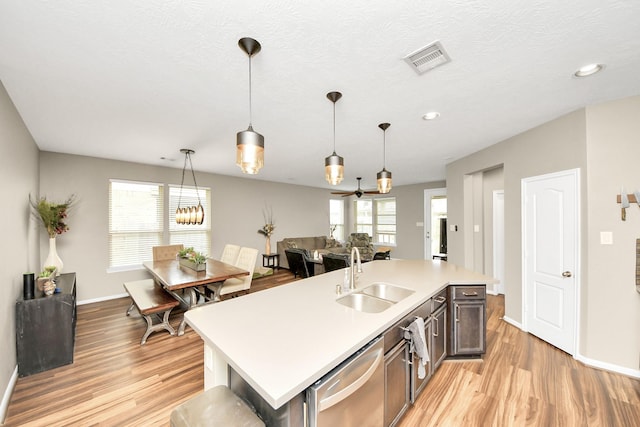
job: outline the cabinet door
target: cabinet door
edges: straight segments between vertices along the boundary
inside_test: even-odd
[[[409,355],[408,344],[404,341],[399,344],[385,356],[385,393],[384,416],[384,427],[394,426],[407,409],[409,404],[409,370],[408,359]]]
[[[425,337],[427,348],[427,354],[429,354],[430,359],[425,366],[426,375],[423,379],[418,378],[418,367],[420,360],[416,353],[412,355],[411,374],[411,402],[414,403],[420,393],[426,385],[430,378],[433,372],[432,365],[433,367],[433,360],[431,357],[431,341],[429,338],[432,333],[432,323],[429,317],[425,319]]]
[[[485,303],[483,299],[479,301],[454,301],[453,306],[452,320],[453,330],[453,355],[479,355],[485,353]]]
[[[432,315],[431,325],[432,323],[431,334],[431,357],[434,373],[446,356],[447,328],[446,316],[447,314],[446,307],[443,306]]]

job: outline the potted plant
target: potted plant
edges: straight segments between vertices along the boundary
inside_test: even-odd
[[[37,286],[38,290],[43,291],[46,295],[50,295],[54,293],[56,286],[54,280],[57,268],[56,266],[46,266],[38,275],[37,282]]]
[[[30,202],[35,216],[40,220],[49,237],[49,254],[44,263],[45,267],[53,265],[57,267],[57,272],[60,273],[63,267],[63,263],[57,253],[56,246],[56,236],[69,230],[69,226],[65,223],[69,211],[75,201],[75,195],[71,195],[63,203],[56,203],[48,201],[46,197],[42,197],[34,201],[30,197]]]
[[[195,251],[193,247],[188,247],[178,252],[178,259],[180,265],[197,271],[206,271],[206,264],[207,256],[199,252]]]

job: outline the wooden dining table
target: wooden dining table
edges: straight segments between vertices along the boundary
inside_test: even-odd
[[[196,271],[186,267],[181,266],[177,259],[156,261],[147,261],[142,264],[153,276],[158,283],[168,292],[189,310],[198,304],[199,297],[203,292],[198,293],[197,288],[209,285],[222,283],[227,279],[245,276],[250,274],[248,271],[215,259],[208,258],[206,264],[206,270],[202,271]],[[186,324],[184,316],[178,329],[178,336],[183,335]],[[188,292],[189,298],[185,299],[183,292]]]

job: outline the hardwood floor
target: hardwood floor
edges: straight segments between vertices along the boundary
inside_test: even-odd
[[[10,402],[5,426],[168,426],[170,413],[174,407],[200,392],[203,387],[203,344],[190,327],[183,337],[174,337],[162,332],[152,334],[144,346],[138,344],[146,326],[140,316],[125,317],[130,300],[122,299],[79,306],[74,364],[19,379]],[[415,404],[405,415],[399,426],[636,426],[640,424],[640,380],[585,367],[566,354],[502,321],[504,298],[488,296],[487,353],[482,361],[445,361]],[[293,281],[292,275],[285,269],[273,275],[256,280],[252,286],[253,292]],[[171,324],[177,327],[180,318],[172,316]]]

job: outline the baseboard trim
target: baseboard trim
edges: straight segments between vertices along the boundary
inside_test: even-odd
[[[519,329],[524,331],[522,324],[504,315],[502,319],[506,322],[518,328]]]
[[[637,370],[589,358],[577,352],[573,357],[576,360],[587,366],[623,375],[634,378],[640,379],[640,370]],[[523,329],[521,324],[505,316],[504,315],[503,320],[508,323],[525,332],[529,333]]]
[[[103,297],[86,300],[81,301],[77,301],[77,305],[81,305],[99,302],[107,301],[120,298],[127,297],[128,295],[126,292],[125,293],[114,295]]]
[[[581,354],[577,354],[573,357],[580,362],[588,366],[599,369],[616,373],[630,377],[640,379],[640,370],[630,369],[632,368],[627,368],[613,364],[589,358]]]
[[[13,373],[3,395],[2,401],[0,404],[0,424],[4,425],[4,421],[6,417],[10,400],[18,378],[18,366],[16,365],[14,369]]]

